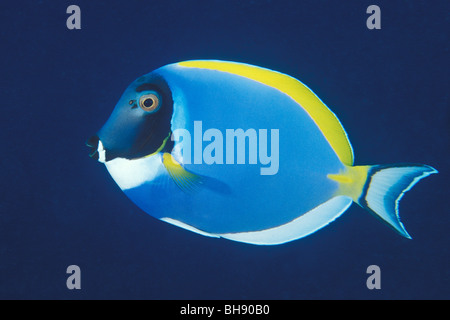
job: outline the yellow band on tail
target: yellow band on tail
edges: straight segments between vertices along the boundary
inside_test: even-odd
[[[339,187],[335,196],[342,195],[348,196],[352,198],[354,202],[358,203],[358,200],[361,196],[368,177],[368,172],[371,166],[346,166],[344,170],[337,174],[328,174],[327,177],[339,183]]]

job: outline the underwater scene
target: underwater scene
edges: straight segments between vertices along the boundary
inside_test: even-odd
[[[450,298],[449,217],[450,114],[449,95],[449,1],[369,1],[257,0],[77,1],[23,0],[0,3],[1,77],[2,114],[0,136],[3,145],[1,179],[0,226],[0,299],[133,300],[404,300]],[[213,316],[228,311],[187,307],[178,308],[181,315]],[[245,309],[245,313],[269,314],[269,301],[266,308]]]

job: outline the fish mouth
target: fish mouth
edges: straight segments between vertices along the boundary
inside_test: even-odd
[[[85,144],[91,149],[89,153],[89,157],[102,163],[106,163],[106,150],[105,150],[101,141],[97,135],[93,135],[95,136],[92,136],[87,140]]]

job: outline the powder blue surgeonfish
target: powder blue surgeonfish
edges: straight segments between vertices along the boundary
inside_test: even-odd
[[[346,133],[336,115],[303,83],[285,74],[247,64],[214,60],[194,60],[166,65],[137,79],[126,89],[109,118],[99,132],[86,142],[92,148],[90,156],[103,163],[117,184],[130,199],[145,212],[158,219],[205,236],[220,237],[251,244],[270,245],[280,244],[301,238],[313,233],[336,219],[354,202],[377,216],[401,235],[410,238],[399,217],[398,204],[404,193],[421,179],[438,171],[427,165],[414,164],[354,166],[353,151]]]

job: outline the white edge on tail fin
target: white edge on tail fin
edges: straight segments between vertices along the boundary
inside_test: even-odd
[[[370,210],[391,226],[404,237],[411,239],[411,237],[400,220],[398,207],[399,203],[405,192],[409,191],[417,182],[431,174],[439,172],[432,167],[425,165],[416,165],[404,164],[406,165],[382,166],[373,166],[369,173],[370,178],[362,197],[365,198],[359,200],[360,205]]]

